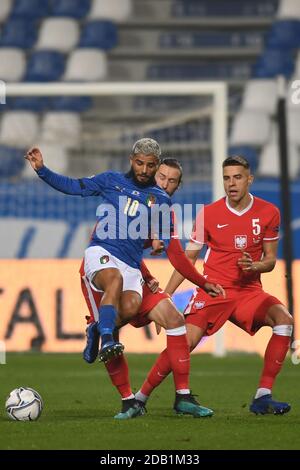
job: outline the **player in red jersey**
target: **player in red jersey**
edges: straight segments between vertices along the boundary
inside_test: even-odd
[[[223,163],[223,179],[225,191],[227,196],[207,206],[197,217],[190,243],[186,252],[191,261],[195,263],[203,245],[208,247],[204,261],[204,274],[210,282],[219,283],[226,289],[226,298],[220,296],[213,298],[197,288],[185,311],[188,340],[192,351],[204,335],[211,335],[220,329],[228,319],[252,336],[264,325],[272,328],[273,334],[267,346],[264,359],[264,366],[256,394],[250,406],[250,411],[259,414],[283,414],[290,410],[290,404],[273,400],[272,395],[272,386],[281,368],[288,350],[294,321],[286,308],[277,298],[270,295],[262,289],[260,274],[271,271],[275,268],[279,234],[280,215],[278,209],[273,204],[251,195],[248,191],[253,180],[247,160],[241,156],[227,158]],[[146,402],[151,392],[170,373],[170,364],[165,350],[159,357],[138,394]],[[172,294],[183,281],[183,277],[175,270],[166,288],[166,292]]]
[[[144,281],[142,303],[138,314],[132,319],[126,314],[119,318],[119,327],[129,322],[137,328],[147,325],[152,321],[166,329],[167,339],[167,351],[173,373],[176,391],[176,411],[185,414],[191,414],[197,417],[211,416],[214,412],[207,408],[199,405],[190,393],[189,386],[189,370],[190,366],[189,355],[189,348],[186,336],[186,329],[183,316],[175,307],[169,296],[158,287],[158,283],[150,273],[143,262],[141,268]],[[84,351],[84,357],[87,362],[94,362],[97,356],[99,340],[97,336],[97,330],[94,323],[97,318],[97,307],[101,298],[101,294],[92,291],[84,275],[83,264],[81,270],[81,278],[82,288],[90,313],[88,335],[91,339]],[[128,369],[126,358],[122,355],[114,358],[105,364],[113,384],[118,390],[125,404],[134,399],[129,382]],[[165,159],[159,167],[156,177],[157,184],[171,196],[180,184],[182,176],[182,170],[178,161],[174,159]],[[213,295],[225,293],[220,286],[205,282],[203,288]],[[178,240],[173,239],[171,243],[178,258],[185,255]],[[126,419],[131,418],[130,412],[123,407],[122,411],[115,417],[119,419]]]

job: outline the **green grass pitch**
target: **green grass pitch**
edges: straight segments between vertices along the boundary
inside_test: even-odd
[[[107,375],[103,365],[96,363],[92,365],[86,365],[79,354],[29,354],[7,354],[7,365],[0,365],[1,377],[0,449],[99,449],[104,450],[127,449],[165,450],[174,449],[300,449],[300,365],[293,365],[288,357],[274,391],[275,398],[292,403],[292,410],[284,416],[256,416],[248,412],[249,401],[256,388],[262,362],[260,357],[253,355],[232,355],[219,359],[206,355],[192,355],[191,388],[202,404],[210,407],[216,412],[212,418],[177,417],[172,410],[174,395],[172,377],[168,378],[154,393],[148,405],[148,412],[144,417],[120,422],[112,418],[120,409],[120,400]],[[11,390],[19,386],[28,386],[37,390],[43,397],[45,406],[42,416],[37,422],[16,422],[9,420],[4,409],[5,398]],[[154,360],[154,355],[128,355],[133,390],[138,389]]]

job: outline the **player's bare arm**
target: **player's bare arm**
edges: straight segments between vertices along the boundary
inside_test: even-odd
[[[43,157],[41,152],[38,148],[34,147],[29,150],[28,151],[25,156],[25,160],[26,158],[30,163],[32,167],[35,171],[39,170],[44,166]]]
[[[259,261],[254,261],[249,253],[244,251],[241,258],[238,260],[238,264],[242,271],[247,272],[255,272],[262,273],[271,272],[274,268],[276,264],[277,253],[278,245],[278,240],[271,242],[263,242],[263,258]]]

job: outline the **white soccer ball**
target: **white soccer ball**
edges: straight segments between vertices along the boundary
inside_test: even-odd
[[[43,402],[41,397],[38,392],[28,387],[20,387],[13,390],[9,395],[7,399],[5,404],[5,408],[7,412],[9,417],[14,420],[21,421],[33,421],[38,419],[41,414],[43,407]]]

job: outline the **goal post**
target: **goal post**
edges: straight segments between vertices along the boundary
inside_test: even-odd
[[[211,180],[210,180],[212,200],[216,200],[223,196],[222,169],[222,162],[227,154],[227,126],[228,116],[227,93],[227,83],[219,81],[179,82],[174,81],[170,82],[123,82],[101,83],[63,83],[59,82],[53,83],[6,83],[6,97],[13,97],[85,97],[140,97],[186,97],[210,97],[208,106],[191,111],[178,110],[173,114],[171,110],[164,122],[165,126],[177,125],[184,119],[193,120],[202,116],[209,115],[211,122],[211,137],[210,142],[211,164]],[[215,336],[215,345],[214,352],[216,356],[222,356],[226,353],[222,331]],[[149,124],[145,124],[143,129],[149,129]],[[194,155],[197,159],[197,148]],[[200,146],[203,142],[198,142]],[[185,152],[184,147],[181,152]]]

